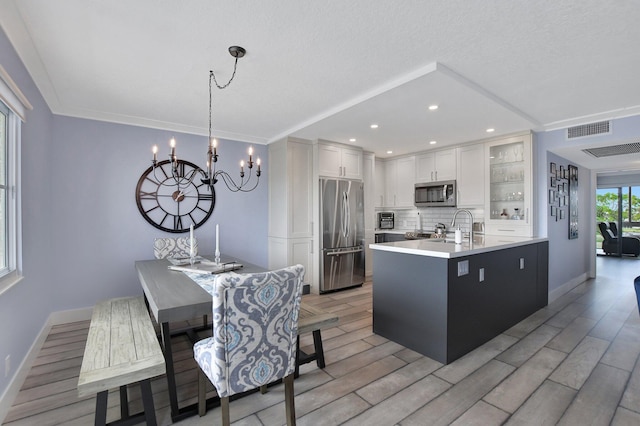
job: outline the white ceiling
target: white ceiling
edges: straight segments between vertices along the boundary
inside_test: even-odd
[[[288,135],[311,139],[323,139],[358,145],[382,157],[398,155],[486,138],[486,128],[496,128],[492,136],[528,129],[543,131],[601,120],[640,114],[640,85],[638,81],[640,33],[640,3],[611,0],[537,1],[488,0],[484,1],[387,0],[315,1],[293,0],[175,1],[1,0],[0,23],[54,113],[206,135],[208,123],[208,73],[211,68],[222,82],[230,77],[234,62],[227,50],[232,44],[245,47],[248,55],[239,60],[236,78],[227,89],[214,91],[214,136],[256,143],[268,143]],[[601,158],[591,169],[625,167],[617,157],[611,164]],[[577,148],[560,154],[585,166]],[[440,106],[435,112],[426,108],[434,103]],[[375,131],[369,127],[373,122],[380,125]]]

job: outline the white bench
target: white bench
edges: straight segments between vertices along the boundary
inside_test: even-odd
[[[77,387],[79,397],[97,394],[95,425],[106,425],[107,398],[109,389],[120,388],[121,420],[113,424],[134,424],[143,420],[149,425],[156,425],[155,413],[150,383],[150,379],[165,373],[165,360],[146,307],[142,297],[129,297],[108,300],[99,303],[94,307]],[[130,416],[128,410],[127,385],[140,382],[144,412]]]

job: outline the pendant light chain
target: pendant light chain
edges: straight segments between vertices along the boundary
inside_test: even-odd
[[[213,116],[213,82],[219,90],[227,88],[235,78],[238,59],[243,57],[246,53],[245,49],[239,46],[231,46],[228,51],[235,59],[232,74],[228,82],[222,85],[218,83],[214,72],[210,69],[209,80],[209,117],[207,163],[205,170],[196,167],[186,176],[181,176],[178,167],[179,161],[176,154],[175,139],[171,139],[170,145],[171,147],[170,160],[164,160],[171,163],[172,171],[171,179],[165,174],[166,179],[162,180],[155,177],[157,162],[157,144],[152,148],[153,155],[152,164],[154,176],[159,185],[176,187],[178,196],[190,197],[181,191],[187,186],[193,184],[196,172],[202,175],[201,182],[209,187],[213,193],[215,183],[220,179],[224,182],[228,189],[233,192],[249,192],[255,189],[258,185],[261,174],[261,164],[260,157],[253,161],[253,147],[249,147],[248,151],[249,157],[247,162],[240,161],[240,180],[238,184],[225,170],[217,169],[216,164],[218,160],[217,147],[217,141],[212,138]],[[178,202],[182,201],[174,197],[174,201]],[[253,170],[255,164],[258,170]],[[248,170],[245,174],[245,164]],[[257,179],[252,179],[253,175]]]
[[[236,55],[234,65],[233,72],[228,82],[222,86],[218,83],[213,70],[210,70],[209,87],[209,141],[212,136],[212,80],[218,89],[224,89],[230,85],[233,80],[235,76],[237,67],[238,58]]]

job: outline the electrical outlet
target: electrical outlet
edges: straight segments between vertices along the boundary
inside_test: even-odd
[[[483,282],[485,278],[485,273],[484,268],[480,268],[479,271],[479,282]]]
[[[469,261],[467,260],[463,260],[465,261],[459,261],[457,265],[458,265],[458,277],[469,274]]]
[[[524,258],[520,258],[519,268],[522,270],[523,268],[524,270],[525,264],[525,260]]]
[[[7,355],[5,359],[5,375],[4,373],[5,378],[7,378],[11,369],[11,362],[10,355]]]

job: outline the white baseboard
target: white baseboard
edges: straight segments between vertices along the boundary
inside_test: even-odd
[[[63,324],[86,320],[90,320],[92,313],[92,307],[78,309],[51,313],[15,373],[9,384],[0,398],[0,424],[2,424],[12,405],[30,370],[33,363],[37,357],[50,331],[53,326]]]
[[[588,279],[588,274],[586,272],[570,280],[553,290],[549,292],[548,299],[548,304],[554,301]]]
[[[48,319],[48,324],[51,326],[70,323],[79,321],[90,320],[91,318],[93,307],[85,307],[87,308],[73,309],[75,310],[60,311],[51,313]]]

